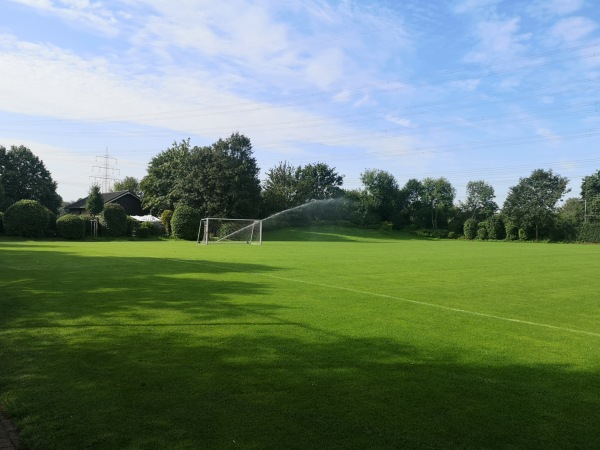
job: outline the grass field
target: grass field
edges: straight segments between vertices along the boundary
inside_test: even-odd
[[[454,448],[599,449],[600,445],[600,246],[411,239],[406,235],[333,228],[268,232],[263,246],[238,245],[204,246],[182,241],[84,242],[0,240],[0,403],[20,427],[22,440],[32,449],[164,449]]]

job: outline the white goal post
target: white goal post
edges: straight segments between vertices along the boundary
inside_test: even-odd
[[[254,219],[207,218],[205,218],[200,221],[197,240],[198,244],[235,243],[241,243],[262,245],[262,221]]]

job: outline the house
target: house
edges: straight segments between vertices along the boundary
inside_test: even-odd
[[[148,214],[148,211],[142,208],[141,199],[137,196],[129,191],[121,191],[101,194],[104,204],[113,203],[121,205],[124,209],[127,215],[134,216],[140,216]],[[86,207],[87,197],[68,205],[64,208],[67,213],[80,215],[82,214],[86,214]]]

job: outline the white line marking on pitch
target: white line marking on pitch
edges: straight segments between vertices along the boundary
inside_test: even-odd
[[[570,328],[506,317],[483,313],[421,301],[408,299],[390,295],[371,292],[350,288],[303,280],[289,278],[256,272],[250,272],[256,275],[290,282],[306,284],[332,289],[342,290],[359,294],[401,301],[403,302],[436,308],[459,313],[494,319],[510,322],[552,329],[587,335],[596,337],[600,337],[600,333],[598,333]],[[169,259],[172,261],[208,266],[232,271],[233,270],[229,267],[195,261],[173,259]]]

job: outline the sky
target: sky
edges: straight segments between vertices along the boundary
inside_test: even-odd
[[[361,188],[360,176],[366,169],[382,169],[394,175],[401,188],[410,178],[446,177],[456,189],[457,201],[465,199],[467,182],[481,179],[494,186],[497,204],[502,205],[509,189],[537,168],[549,169],[569,179],[570,196],[579,196],[582,177],[600,170],[600,117],[598,112],[600,79],[600,3],[595,0],[226,0],[1,0],[0,5],[0,146],[25,145],[46,164],[65,202],[87,196],[90,186],[104,178],[144,177],[151,158],[188,137],[192,145],[209,145],[238,131],[249,138],[263,179],[268,170],[285,161],[297,166],[324,161],[344,177],[344,188]]]

